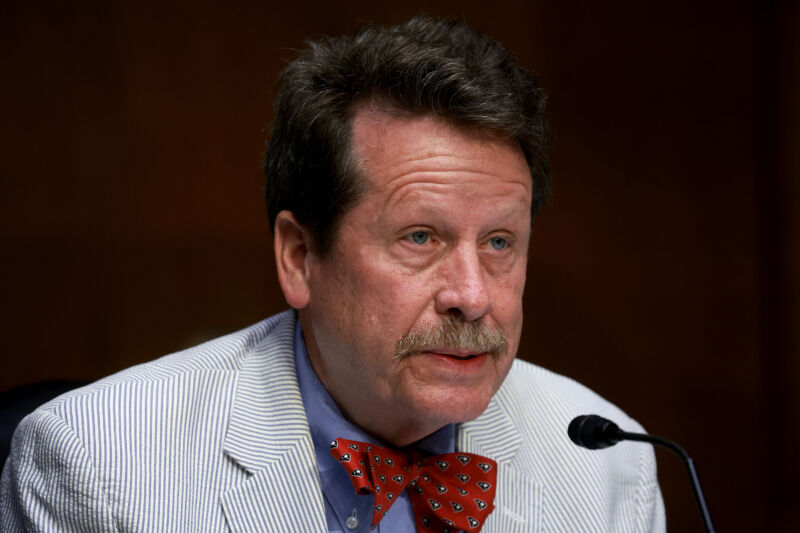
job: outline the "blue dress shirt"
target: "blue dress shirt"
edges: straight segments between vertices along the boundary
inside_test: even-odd
[[[374,495],[357,495],[345,469],[329,453],[329,443],[339,437],[382,445],[384,444],[345,419],[338,407],[313,370],[308,355],[299,320],[295,330],[294,351],[298,382],[314,445],[319,475],[325,502],[325,510],[329,533],[366,533],[370,531],[373,513]],[[415,522],[407,491],[403,491],[374,531],[381,533],[406,533],[415,531]],[[451,423],[412,446],[432,455],[455,452],[456,427]]]

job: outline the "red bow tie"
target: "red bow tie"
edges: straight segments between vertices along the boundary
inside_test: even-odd
[[[428,531],[444,533],[460,530],[477,533],[494,507],[497,466],[495,461],[478,455],[466,453],[454,453],[434,456],[423,459],[417,450],[405,453],[377,445],[343,439],[337,439],[331,443],[331,455],[339,461],[348,473],[357,493],[375,495],[372,529],[377,525],[403,490],[408,487],[409,497],[414,511],[418,532]]]

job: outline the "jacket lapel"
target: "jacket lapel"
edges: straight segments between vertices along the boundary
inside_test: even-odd
[[[523,459],[519,453],[523,444],[521,436],[514,422],[507,413],[513,408],[513,401],[502,386],[495,395],[484,413],[475,420],[459,425],[458,450],[478,454],[494,459],[498,464],[497,491],[494,512],[490,515],[482,529],[482,533],[538,532],[542,530],[542,489],[526,471]]]
[[[327,531],[324,508],[312,442],[297,381],[294,360],[293,343],[296,315],[291,311],[277,316],[274,325],[266,337],[245,354],[239,376],[224,446],[225,453],[250,475],[247,480],[226,492],[221,498],[222,507],[232,531]]]

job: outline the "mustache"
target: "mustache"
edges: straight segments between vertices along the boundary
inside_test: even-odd
[[[466,351],[488,353],[496,359],[505,353],[507,348],[507,338],[501,329],[489,326],[481,322],[469,322],[460,317],[450,316],[438,324],[411,331],[398,341],[394,358],[398,361],[414,354],[445,346]]]

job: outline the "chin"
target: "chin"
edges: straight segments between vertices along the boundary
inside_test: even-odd
[[[426,396],[417,405],[416,411],[424,418],[435,420],[438,428],[447,424],[467,422],[478,418],[487,408],[492,396],[482,393],[478,394],[473,390],[465,391],[439,391]]]

